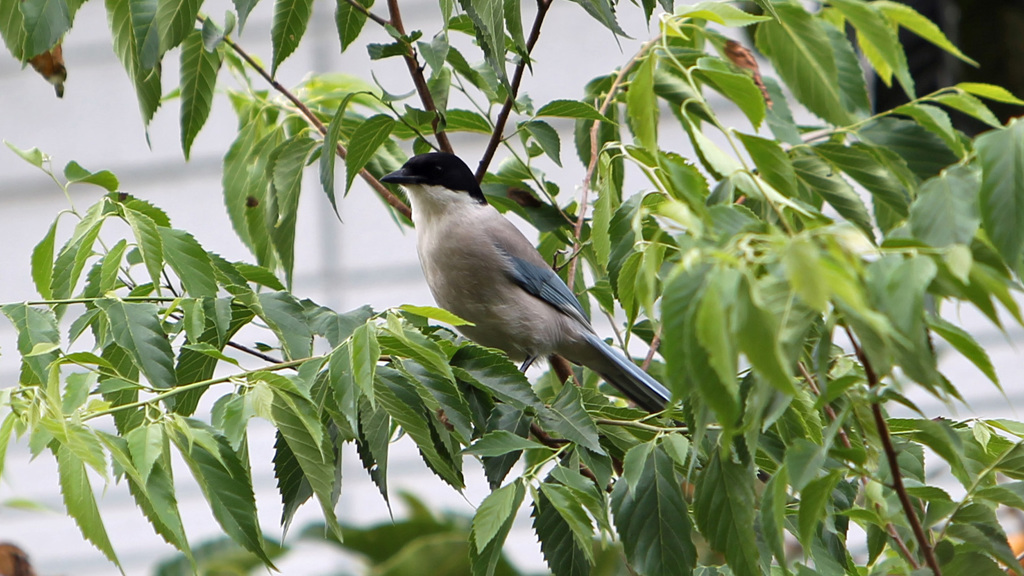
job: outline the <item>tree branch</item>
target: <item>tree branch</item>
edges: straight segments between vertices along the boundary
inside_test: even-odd
[[[510,87],[511,91],[504,103],[496,121],[490,140],[480,161],[475,175],[478,182],[482,181],[487,171],[495,153],[502,140],[505,127],[517,97],[528,61],[528,57],[539,39],[542,24],[545,16],[553,0],[537,0],[537,11],[526,46],[527,52],[527,58],[523,58],[516,67]]]
[[[241,47],[226,36],[223,41],[276,90],[288,99],[317,130],[322,135],[326,135],[328,129],[313,112],[298,98],[289,90],[277,81]],[[359,172],[362,179],[367,182],[382,199],[394,209],[407,218],[411,219],[411,210],[402,200],[395,195],[365,168]],[[336,147],[337,154],[344,159],[348,154],[347,149],[339,142]]]
[[[898,462],[898,456],[889,431],[886,420],[882,412],[880,404],[876,401],[871,403],[871,409],[893,479],[893,488],[897,493],[906,517],[909,523],[928,566],[935,576],[941,576],[941,570],[931,545],[917,515],[910,498],[903,483]],[[859,345],[849,327],[844,328],[858,359],[862,365],[870,388],[875,390],[879,384],[879,379],[863,349]]]
[[[445,131],[439,128],[440,124],[436,106],[418,61],[416,52],[412,45],[408,45],[408,49],[403,57],[413,81],[416,90],[425,109],[429,112],[435,113],[435,117],[432,123],[434,133],[440,147],[444,152],[453,153],[453,149]],[[390,24],[402,37],[407,36],[401,17],[398,0],[387,0],[390,19]]]
[[[350,5],[355,8],[380,26],[385,26],[389,24],[387,20],[373,13],[366,7],[356,0],[344,0]]]
[[[574,232],[575,244],[579,244],[588,203],[588,197],[597,164],[598,152],[598,133],[601,124],[601,120],[595,120],[590,130],[591,153],[580,196]],[[645,43],[631,59],[617,73],[599,110],[600,114],[604,115],[613,101],[627,73],[650,49],[660,38],[660,34]],[[573,288],[577,258],[573,258],[569,264],[567,284],[570,290]]]

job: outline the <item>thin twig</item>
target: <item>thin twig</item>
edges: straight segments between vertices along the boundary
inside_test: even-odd
[[[416,52],[411,43],[403,57],[413,81],[415,88],[426,111],[436,114],[431,125],[440,147],[444,152],[453,153],[453,149],[445,131],[440,128],[439,118],[436,106],[423,73],[423,69],[419,64]],[[388,0],[387,4],[390,17],[390,24],[402,37],[406,36],[401,14],[397,0]]]
[[[502,140],[504,129],[513,108],[531,53],[539,38],[544,18],[553,0],[537,0],[537,11],[526,46],[527,55],[516,66],[510,87],[511,91],[507,97],[498,115],[490,140],[480,161],[475,175],[478,182],[482,182],[496,151]]]
[[[904,485],[900,471],[897,454],[884,416],[882,412],[880,402],[871,402],[871,407],[874,419],[891,472],[893,481],[893,488],[898,496],[906,516],[927,564],[935,576],[941,576],[941,570],[933,550]],[[849,327],[844,327],[856,355],[864,369],[869,388],[876,389],[879,384],[879,379],[864,351],[858,343]]]
[[[257,350],[230,340],[225,345],[242,352],[253,356],[259,358],[272,364],[279,364],[283,362],[283,360],[272,357]]]
[[[641,366],[641,369],[646,372],[651,364],[654,355],[660,347],[661,337],[662,325],[659,325],[656,330],[651,342],[648,352]]]
[[[326,135],[328,129],[319,118],[297,97],[289,90],[273,78],[266,69],[252,58],[248,53],[232,40],[225,37],[223,41],[276,90],[288,99],[322,135]],[[401,199],[396,196],[375,177],[369,171],[364,168],[359,173],[363,180],[367,182],[384,201],[397,211],[407,218],[411,219],[411,210]],[[339,142],[336,147],[337,154],[344,159],[348,154],[347,149]]]
[[[385,26],[389,24],[387,20],[373,13],[366,7],[356,0],[344,0],[350,5],[355,8],[366,16],[371,20],[380,25]]]
[[[616,426],[634,428],[657,433],[662,432],[682,431],[685,432],[689,430],[686,426],[671,427],[666,427],[647,424],[641,421],[631,420],[620,420],[600,418],[594,419],[595,424],[601,425]]]
[[[590,187],[597,164],[598,152],[598,133],[601,124],[601,120],[594,120],[590,130],[590,157],[580,196],[574,232],[575,243],[579,245],[588,202]],[[660,34],[644,44],[632,58],[617,73],[599,110],[600,114],[604,115],[612,103],[626,75],[632,68],[650,49],[660,38]],[[573,288],[577,259],[572,259],[569,264],[568,277],[567,283],[570,290]]]

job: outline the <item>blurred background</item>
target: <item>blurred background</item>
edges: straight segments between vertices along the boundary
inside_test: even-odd
[[[221,199],[221,162],[236,132],[236,120],[225,95],[217,94],[209,121],[194,143],[191,161],[185,162],[181,153],[177,99],[166,100],[147,130],[141,124],[131,83],[112,50],[103,2],[86,2],[62,47],[69,74],[63,99],[29,67],[24,69],[6,53],[0,59],[0,138],[22,149],[36,147],[52,157],[56,173],[72,160],[91,170],[111,169],[120,179],[122,189],[166,209],[175,227],[191,231],[205,248],[235,261],[252,258],[234,234]],[[312,169],[306,175],[298,228],[294,293],[342,312],[368,303],[377,310],[404,304],[433,305],[416,261],[413,231],[398,229],[376,196],[360,181],[339,205],[340,221],[332,212]],[[25,442],[12,444],[0,486],[0,542],[16,543],[29,557],[38,575],[95,576],[117,572],[81,535],[63,510],[54,463],[48,454],[32,461]],[[521,89],[537,102],[581,97],[583,84],[622,65],[651,34],[639,10],[622,10],[621,24],[631,38],[615,39],[572,2],[555,1],[534,54],[537,58]],[[30,278],[30,253],[68,201],[52,181],[4,147],[0,151],[0,304],[38,298]],[[1012,406],[1023,405],[1024,332],[1014,326],[1001,333],[972,309],[944,311],[949,318],[968,329],[986,347],[1004,384],[1005,397],[965,360],[944,353],[942,371],[967,392],[970,408],[945,406],[925,396],[908,391],[927,415],[1021,417]],[[277,79],[292,87],[312,72],[338,72],[370,79],[366,43],[390,41],[379,27],[368,25],[358,43],[341,55],[333,14],[334,2],[316,2],[310,27],[298,51],[281,66]],[[400,441],[392,450],[389,467],[394,517],[399,522],[417,510],[396,496],[404,490],[435,512],[469,515],[488,491],[482,472],[467,459],[467,491],[460,495],[430,475],[410,442]],[[176,553],[153,532],[122,485],[104,486],[94,477],[104,521],[127,575],[152,574],[157,564]],[[336,547],[297,538],[304,527],[321,519],[316,505],[299,510],[287,542],[296,549],[277,564],[284,575],[362,574],[367,570],[361,556],[340,554]],[[391,525],[389,510],[352,451],[347,451],[338,514],[347,526]],[[280,503],[272,470],[273,430],[269,423],[253,420],[249,436],[254,485],[263,528],[269,537],[280,539]],[[178,470],[177,487],[182,516],[193,546],[221,534],[188,470]],[[546,573],[525,505],[507,543],[508,559],[522,572]],[[255,8],[238,42],[251,53],[269,62],[272,2],[266,0]],[[567,197],[578,189],[585,170],[571,147],[571,138],[563,138],[563,169],[549,162],[545,168]],[[402,1],[405,28],[431,34],[441,27],[435,0]],[[19,366],[13,327],[0,320],[0,387],[16,385]],[[374,75],[390,93],[405,93],[413,88],[401,59],[374,62]],[[474,168],[485,143],[485,137],[458,135],[452,145]],[[71,199],[79,209],[94,203],[104,191],[92,186],[73,187]],[[721,100],[725,124],[750,130],[740,113]],[[681,154],[693,157],[684,134],[663,134]],[[215,16],[232,7],[226,0],[207,0],[203,10]],[[175,53],[164,59],[164,78],[177,78]],[[533,4],[524,1],[524,22],[532,21]],[[569,122],[555,125],[564,134],[573,130]],[[941,64],[925,62],[924,70],[941,70]],[[956,9],[941,18],[959,17]],[[499,149],[494,166],[504,157]],[[64,218],[62,232],[72,221]]]

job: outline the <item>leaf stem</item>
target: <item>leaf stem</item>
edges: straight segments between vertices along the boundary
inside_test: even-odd
[[[527,54],[517,65],[514,71],[509,93],[498,115],[490,140],[478,165],[475,176],[478,182],[482,181],[498,147],[502,140],[502,136],[507,122],[515,103],[528,62],[528,57],[539,39],[542,24],[553,0],[537,0],[537,11],[526,46]]]
[[[108,298],[104,296],[102,297],[88,297],[61,299],[41,300],[24,302],[24,304],[31,306],[51,306],[73,304],[87,304]],[[173,302],[179,298],[171,297],[146,296],[126,296],[116,298],[126,302]]]
[[[898,462],[898,457],[895,447],[879,402],[875,401],[870,404],[876,428],[879,434],[892,476],[893,488],[897,494],[907,519],[918,543],[921,552],[928,566],[935,576],[941,576],[941,570],[933,550],[904,485]],[[858,343],[849,327],[844,328],[857,357],[864,369],[869,388],[876,389],[879,385],[879,379],[864,351]]]
[[[116,406],[103,410],[84,415],[81,420],[85,421],[125,410],[154,404],[165,399],[190,390],[227,382],[240,377],[257,372],[271,372],[296,367],[304,363],[325,358],[326,355],[317,356],[283,362],[236,374],[209,379],[180,386],[165,391],[150,398],[122,405]]]
[[[222,41],[227,45],[277,91],[287,98],[316,129],[322,135],[326,135],[328,129],[319,118],[293,93],[281,84],[261,65],[257,62],[240,46],[226,36]],[[365,168],[359,172],[362,179],[367,182],[382,199],[395,210],[407,218],[411,220],[411,209]],[[349,151],[339,142],[336,147],[337,154],[343,159],[347,157]]]
[[[356,0],[344,0],[350,5],[362,13],[370,19],[379,25],[384,26],[390,24],[387,20],[373,13],[366,7]]]
[[[453,149],[445,131],[440,128],[440,117],[423,73],[423,69],[419,64],[415,48],[408,43],[407,50],[403,56],[418,95],[426,111],[434,113],[435,117],[432,122],[432,127],[439,146],[444,152],[453,153]],[[398,0],[388,0],[387,4],[390,17],[390,25],[403,37],[407,36],[402,20]]]

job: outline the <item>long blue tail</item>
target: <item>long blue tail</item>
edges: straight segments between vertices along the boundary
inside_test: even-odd
[[[607,344],[595,334],[588,334],[584,337],[594,351],[598,352],[603,362],[582,362],[587,366],[597,372],[624,395],[640,407],[650,412],[658,412],[664,409],[671,399],[671,395],[667,388],[645,372],[620,352]]]

